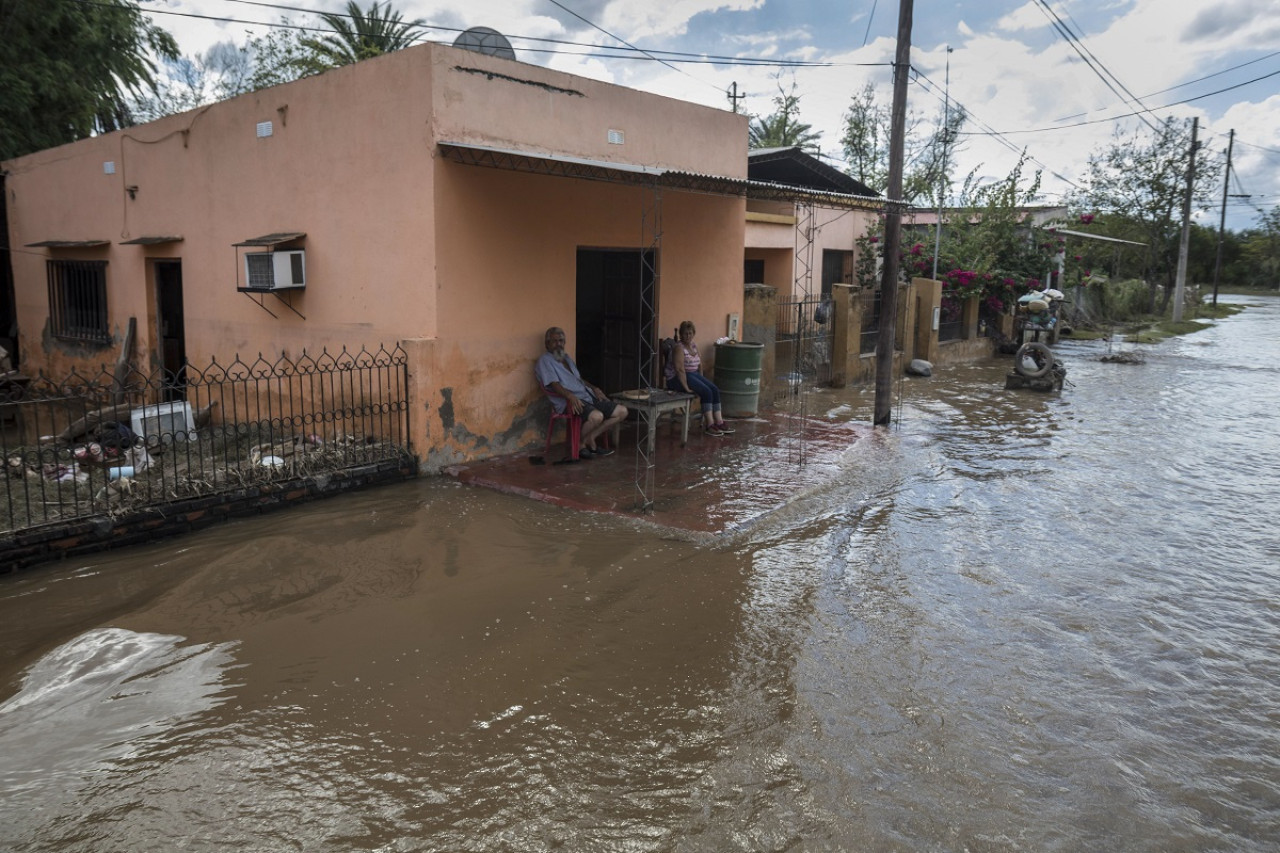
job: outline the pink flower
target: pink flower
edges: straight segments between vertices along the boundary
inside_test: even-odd
[[[879,237],[875,236],[872,236],[868,238],[869,243],[874,244],[879,243]]]

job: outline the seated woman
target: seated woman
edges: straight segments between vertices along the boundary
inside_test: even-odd
[[[717,386],[700,373],[701,361],[694,338],[697,330],[691,321],[683,321],[678,328],[678,340],[668,355],[664,371],[665,380],[668,390],[696,394],[700,399],[706,435],[719,436],[735,431],[723,420],[720,392]]]

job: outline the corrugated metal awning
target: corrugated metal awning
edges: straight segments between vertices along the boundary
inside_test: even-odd
[[[884,199],[815,191],[805,188],[732,177],[686,172],[642,165],[593,160],[548,152],[535,152],[451,142],[439,142],[440,149],[445,158],[455,162],[543,175],[658,187],[678,191],[776,201],[806,201],[836,208],[881,209]]]
[[[93,248],[111,244],[109,240],[47,240],[43,241],[25,244],[29,248]]]
[[[1050,230],[1056,233],[1094,240],[1138,246],[1146,246],[1146,243],[1138,242],[1117,238],[1066,229],[1047,224],[1040,227],[1045,230]]]
[[[305,232],[278,232],[259,237],[251,238],[231,245],[238,247],[250,246],[261,247],[271,247],[296,240],[306,236]]]
[[[145,236],[119,242],[119,245],[157,245],[176,242],[182,242],[184,238],[182,236],[170,235],[168,236]]]

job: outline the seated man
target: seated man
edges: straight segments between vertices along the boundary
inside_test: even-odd
[[[564,331],[556,326],[546,330],[544,341],[546,352],[536,361],[535,372],[539,383],[553,395],[552,400],[557,412],[563,412],[567,408],[584,419],[579,457],[586,459],[612,454],[613,449],[596,447],[596,436],[627,418],[628,410],[623,406],[615,403],[599,388],[583,380],[574,361],[565,351],[566,336]]]

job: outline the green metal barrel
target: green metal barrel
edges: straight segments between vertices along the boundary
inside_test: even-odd
[[[759,403],[764,345],[759,343],[737,342],[716,345],[715,381],[721,392],[723,415],[731,417],[749,417],[757,414]]]

